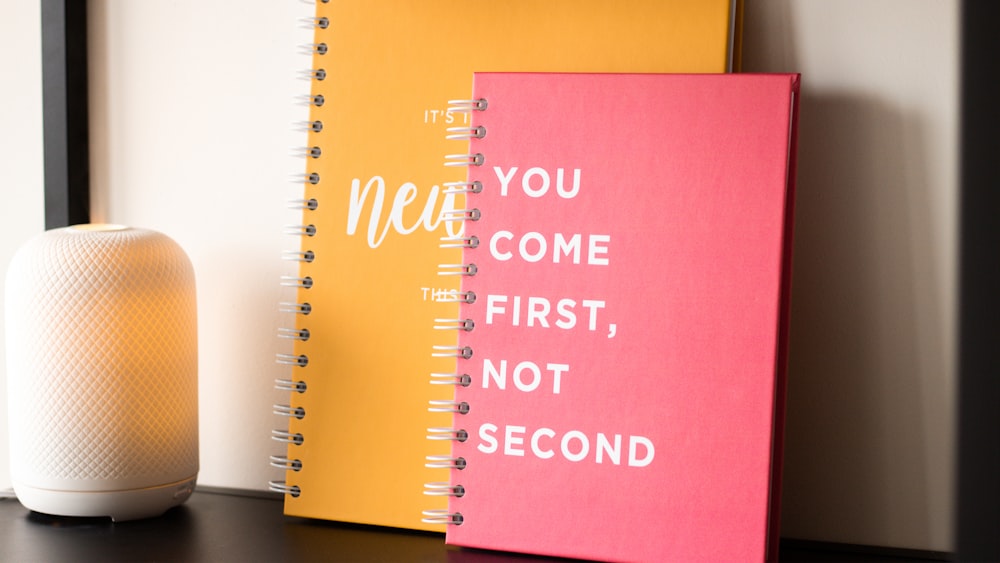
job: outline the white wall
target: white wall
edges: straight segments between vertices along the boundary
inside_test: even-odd
[[[790,390],[782,533],[790,537],[940,550],[951,549],[951,483],[954,329],[958,1],[940,0],[746,0],[744,70],[803,72]],[[287,178],[302,167],[288,149],[304,142],[288,125],[306,115],[292,100],[309,87],[294,76],[310,62],[296,50],[309,36],[296,19],[310,15],[307,3],[249,0],[240,4],[200,0],[91,0],[92,175],[95,218],[157,229],[175,238],[192,256],[200,286],[202,484],[260,490],[278,473],[269,467],[271,404],[282,399],[271,384],[282,372],[274,363],[278,300],[289,297],[276,283],[287,269],[278,256],[294,242],[280,233],[297,216],[283,205],[299,193]],[[0,8],[0,56],[16,87],[0,87],[0,185],[5,187],[0,258],[6,262],[15,246],[42,227],[38,2],[17,2]],[[6,434],[0,435],[0,488],[8,485]],[[0,387],[0,429],[5,422],[5,391]]]
[[[270,439],[270,430],[281,422],[271,415],[272,404],[285,398],[272,388],[274,379],[285,374],[275,363],[279,300],[292,295],[279,290],[279,278],[286,267],[279,255],[295,242],[282,234],[282,225],[296,222],[296,213],[286,208],[286,200],[300,196],[300,187],[288,181],[293,173],[302,171],[303,162],[291,156],[291,147],[306,142],[290,125],[308,117],[307,106],[295,105],[295,96],[308,93],[309,82],[297,79],[296,71],[310,66],[310,57],[299,54],[298,45],[312,40],[297,18],[309,16],[312,7],[300,2],[243,2],[238,7],[231,2],[91,0],[90,35],[93,219],[156,229],[176,239],[195,263],[199,304],[201,484],[261,490],[281,472],[268,467],[268,455],[282,449]]]
[[[0,83],[0,188],[2,195],[0,206],[0,286],[6,272],[6,266],[21,243],[44,230],[43,192],[42,104],[40,4],[38,0],[3,3],[0,7],[0,68],[4,69]],[[8,460],[7,401],[5,379],[0,379],[0,490],[10,487]],[[6,363],[3,344],[5,329],[0,321],[0,367]],[[0,319],[3,306],[0,298]]]
[[[782,533],[791,537],[943,550],[951,548],[955,305],[956,273],[958,2],[937,0],[747,1],[743,68],[748,71],[798,71],[803,72],[787,438]]]

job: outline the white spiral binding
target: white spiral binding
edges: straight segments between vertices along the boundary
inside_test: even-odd
[[[329,27],[329,20],[325,17],[305,17],[303,18],[299,18],[300,26],[304,28],[313,29],[325,29]]]
[[[447,510],[426,510],[422,512],[424,517],[420,520],[424,523],[430,524],[461,525],[465,519],[460,512],[450,512]]]
[[[310,303],[279,302],[279,311],[285,313],[292,313],[304,315],[308,315],[312,312],[312,307]]]
[[[300,95],[296,97],[297,103],[301,105],[321,107],[325,104],[325,98],[321,93],[316,95]]]
[[[481,98],[477,99],[464,99],[448,100],[448,111],[455,113],[469,113],[472,111],[485,111],[489,105],[485,98]]]
[[[322,81],[326,79],[328,75],[327,71],[322,68],[310,68],[299,70],[297,73],[298,79],[312,81]]]
[[[308,289],[312,288],[314,282],[313,281],[312,277],[308,276],[303,277],[285,276],[281,276],[279,284],[284,287],[292,287]]]
[[[309,224],[311,225],[288,225],[284,227],[284,233],[290,235],[311,237],[316,235],[317,229],[315,225]]]
[[[297,445],[304,443],[304,436],[300,433],[291,432],[286,430],[274,429],[272,432],[272,439],[281,442]]]
[[[301,470],[302,464],[301,460],[295,459],[290,459],[285,456],[272,455],[269,459],[271,466],[282,469],[288,469],[293,471],[297,471]]]
[[[435,441],[452,441],[465,442],[468,438],[468,432],[463,429],[459,429],[448,427],[432,427],[427,429],[427,439]]]
[[[446,129],[447,133],[446,138],[447,140],[480,139],[486,137],[486,128],[480,124],[479,126],[465,127],[452,127]]]
[[[429,400],[428,412],[452,415],[453,426],[460,426],[460,417],[470,413],[471,407],[467,401],[451,400]],[[443,248],[459,248],[463,250],[463,262],[467,262],[468,256],[465,252],[479,247],[481,241],[474,233],[442,237],[439,246]],[[434,509],[423,511],[422,523],[442,525],[461,525],[465,520],[461,512]],[[452,481],[425,483],[424,494],[431,496],[460,498],[465,495],[465,487]],[[471,385],[471,378],[467,373],[457,372],[435,372],[430,374],[430,384],[440,386],[467,387]],[[426,457],[425,468],[463,471],[467,466],[465,458],[449,455],[432,455]],[[453,427],[434,427],[427,430],[427,440],[438,441],[465,442],[469,436],[465,429]],[[432,358],[453,358],[457,361],[470,359],[473,355],[472,347],[457,345],[433,345]],[[469,332],[475,331],[475,321],[470,318],[434,318],[434,330]],[[446,138],[450,140],[468,140],[485,138],[487,127],[480,125],[473,126],[448,128]],[[473,263],[456,263],[438,264],[438,274],[444,276],[476,276],[479,268]],[[482,153],[470,153],[445,155],[444,166],[482,166],[486,159]],[[445,221],[475,222],[483,217],[479,209],[471,205],[466,209],[450,210],[441,214],[441,219]],[[473,195],[482,192],[484,186],[479,180],[446,183],[444,193]],[[449,110],[453,112],[484,111],[488,105],[486,99],[454,100],[449,102]],[[438,301],[448,303],[471,304],[476,302],[476,294],[468,290],[446,292]]]
[[[437,301],[441,303],[464,303],[471,304],[476,302],[477,297],[475,293],[471,291],[461,291],[451,290],[453,291],[442,292]]]
[[[283,480],[276,480],[268,482],[268,487],[270,491],[284,494],[294,498],[300,496],[301,490],[299,486],[295,485],[289,485]]]
[[[459,275],[468,276],[474,276],[478,271],[478,267],[474,264],[438,264],[438,275],[445,276]]]
[[[305,146],[293,147],[290,152],[291,155],[297,157],[319,159],[322,155],[322,148],[314,145],[312,146]]]
[[[445,188],[442,192],[444,194],[475,193],[480,193],[483,188],[482,182],[475,180],[477,181],[447,182],[443,184]]]
[[[440,319],[434,319],[435,325],[432,327],[437,330],[460,330],[470,332],[474,329],[475,325],[474,321],[471,319],[450,319],[438,318]]]
[[[428,411],[434,413],[442,413],[467,414],[470,410],[469,403],[456,401],[432,400],[429,403]]]
[[[277,335],[279,338],[305,341],[309,340],[311,334],[308,328],[304,328],[298,329],[294,328],[280,327]]]
[[[305,173],[298,173],[290,175],[289,181],[298,184],[302,184],[307,182],[313,185],[319,184],[321,179],[319,173],[315,172],[309,172]]]
[[[426,460],[425,467],[433,469],[454,469],[463,470],[467,465],[466,459],[462,457],[444,456],[430,455],[425,458]]]
[[[293,417],[299,419],[305,418],[305,409],[302,407],[293,407],[289,405],[276,404],[272,406],[273,414],[280,416]]]
[[[473,354],[473,350],[467,346],[434,345],[433,348],[432,357],[443,358],[453,358],[470,359]]]
[[[289,209],[304,210],[314,210],[318,208],[318,201],[314,198],[310,198],[306,199],[299,199],[289,200],[287,206]]]
[[[298,320],[293,327],[279,327],[277,336],[282,339],[303,342],[309,341],[311,334],[309,328],[303,326],[312,310],[312,304],[302,299],[303,293],[311,290],[314,285],[313,277],[302,273],[302,269],[316,260],[316,254],[302,244],[317,234],[316,225],[305,223],[284,226],[284,234],[301,237],[301,250],[282,252],[281,259],[299,263],[299,276],[284,275],[280,279],[280,286],[294,289],[297,293],[297,300],[279,302],[279,311],[293,315]],[[316,31],[315,42],[299,46],[300,52],[310,57],[311,65],[298,73],[298,77],[318,84],[327,78],[328,73],[319,62],[319,58],[328,52],[328,45],[317,35],[330,27],[330,19],[317,13],[314,17],[299,18],[300,25]],[[303,420],[307,413],[302,406],[296,405],[294,397],[307,392],[306,380],[297,378],[280,378],[275,380],[275,389],[288,393],[293,398],[290,404],[274,404],[273,414],[291,420]],[[290,176],[291,181],[308,189],[320,185],[320,173],[309,169],[314,161],[323,157],[323,150],[319,145],[311,143],[307,146],[292,148],[292,155],[307,160],[307,171]],[[287,452],[304,442],[305,438],[302,433],[284,429],[272,430],[272,439],[285,444]],[[307,367],[309,363],[308,355],[303,353],[278,353],[275,358],[278,364],[294,370]],[[298,472],[303,468],[301,460],[287,455],[271,455],[270,466],[290,472]],[[287,207],[305,214],[317,209],[319,205],[317,197],[307,197],[289,200]],[[315,91],[295,98],[297,103],[308,106],[312,112],[326,104],[327,100],[323,93]],[[302,494],[301,488],[284,480],[269,481],[268,489],[295,498]],[[324,127],[322,121],[316,118],[291,124],[294,130],[307,134],[320,134]],[[324,5],[329,0],[320,0]]]
[[[312,43],[304,44],[299,46],[299,53],[311,56],[314,55],[325,55],[328,51],[328,45],[322,41],[318,43]]]
[[[448,496],[461,497],[465,495],[465,488],[461,485],[453,485],[448,482],[433,482],[424,484],[424,494],[431,496]]]
[[[444,221],[478,221],[481,217],[481,211],[475,207],[471,209],[459,209],[442,211],[439,217]]]
[[[315,254],[310,250],[304,251],[284,251],[282,254],[282,259],[291,261],[308,262],[313,262],[315,258]]]
[[[308,365],[308,356],[303,354],[297,355],[291,354],[277,353],[276,358],[278,363],[284,365],[289,365],[301,367],[304,367]]]
[[[301,393],[307,392],[307,384],[303,381],[297,381],[289,379],[275,379],[275,390]]]
[[[309,132],[318,133],[323,131],[324,125],[321,120],[312,120],[310,121],[301,121],[293,123],[292,127],[293,131],[309,133]],[[299,178],[304,175],[298,174]]]
[[[453,236],[443,237],[439,240],[441,241],[440,248],[477,248],[481,242],[477,236],[473,235],[471,236]]]
[[[430,374],[431,379],[429,384],[436,385],[451,385],[467,387],[471,384],[471,376],[464,373],[446,373],[436,372]]]
[[[485,162],[485,156],[481,153],[475,153],[471,154],[465,153],[460,154],[453,154],[445,155],[445,161],[444,165],[449,167],[460,166],[482,166]],[[308,152],[308,146],[304,149]]]

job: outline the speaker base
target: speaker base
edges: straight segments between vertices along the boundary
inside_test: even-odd
[[[50,515],[80,517],[109,517],[116,522],[141,519],[159,516],[169,509],[185,502],[194,490],[197,475],[172,483],[138,489],[115,491],[96,491],[90,492],[42,489],[33,487],[14,481],[13,488],[20,503],[30,510]]]

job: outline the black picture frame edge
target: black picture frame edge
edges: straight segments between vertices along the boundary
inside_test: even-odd
[[[87,33],[87,2],[78,0],[41,0],[43,142],[44,156],[44,206],[45,228],[49,229],[90,222],[90,178]]]
[[[1000,127],[999,88],[1000,65],[996,51],[1000,4],[990,0],[964,0],[961,9],[960,177],[958,339],[957,441],[955,547],[957,559],[961,561],[1000,561],[1000,398],[1000,279],[1000,174],[996,133]]]

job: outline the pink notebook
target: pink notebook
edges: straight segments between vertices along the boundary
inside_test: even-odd
[[[476,73],[472,97],[486,105],[472,110],[469,145],[458,142],[449,162],[469,163],[468,191],[463,235],[452,242],[465,245],[463,265],[444,265],[443,271],[463,275],[461,305],[461,322],[440,321],[458,329],[457,373],[449,380],[454,383],[454,429],[436,436],[454,439],[441,481],[430,488],[451,495],[448,512],[429,515],[448,522],[447,542],[461,546],[601,560],[656,561],[759,561],[776,554],[791,236],[798,75],[659,75]]]

